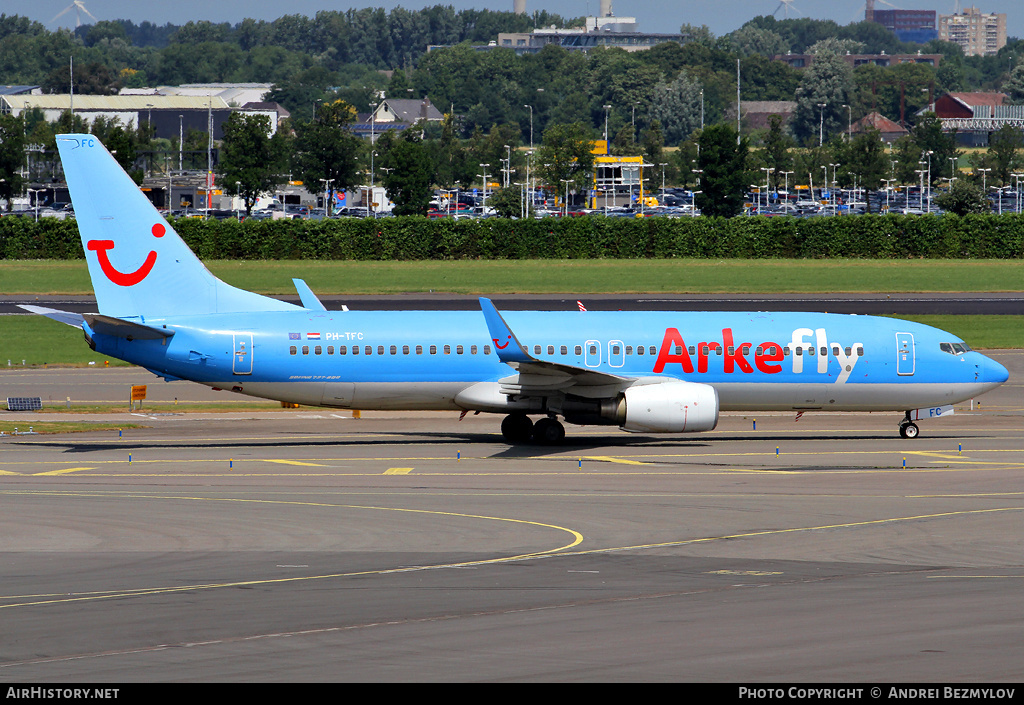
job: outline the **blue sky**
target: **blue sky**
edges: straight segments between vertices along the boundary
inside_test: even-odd
[[[495,10],[512,10],[513,0],[440,0],[428,2],[421,0],[379,0],[375,2],[332,2],[328,0],[291,0],[286,3],[275,0],[182,0],[164,3],[117,0],[84,0],[85,7],[99,19],[129,19],[137,23],[147,20],[162,25],[166,23],[183,24],[190,20],[204,20],[235,23],[247,17],[271,20],[286,14],[314,15],[321,10],[344,10],[350,8],[373,7],[417,9],[437,4],[450,5],[457,9],[484,8]],[[706,24],[717,36],[732,31],[754,16],[773,13],[780,5],[779,0],[677,0],[671,1],[613,0],[614,13],[619,16],[636,16],[643,32],[676,32],[683,23]],[[71,4],[71,0],[3,0],[0,12],[25,16],[43,23],[49,28],[75,26],[74,10],[55,22],[51,21],[60,11]],[[842,25],[863,18],[863,3],[832,0],[792,0],[791,6],[803,16],[836,21]],[[1009,36],[1024,37],[1024,4],[1019,0],[965,0],[961,3],[965,8],[976,4],[983,12],[1006,12]],[[528,12],[544,9],[566,16],[596,15],[600,0],[527,0]],[[905,9],[934,9],[943,14],[953,12],[954,0],[897,0],[894,4]],[[877,9],[888,9],[883,0],[877,0]],[[779,8],[777,17],[782,17],[784,10]]]

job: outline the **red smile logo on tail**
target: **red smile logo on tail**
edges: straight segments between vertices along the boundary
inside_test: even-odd
[[[87,249],[97,252],[98,261],[102,270],[109,280],[118,285],[127,287],[137,284],[146,278],[155,264],[157,257],[157,251],[149,251],[144,263],[135,272],[123,273],[113,266],[109,259],[107,251],[114,247],[114,242],[110,240],[91,240],[87,242]],[[166,229],[162,224],[156,223],[151,230],[153,236],[159,238],[165,234]]]

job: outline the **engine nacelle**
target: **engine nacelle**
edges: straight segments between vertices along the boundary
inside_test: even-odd
[[[672,381],[631,387],[625,390],[620,412],[624,409],[624,420],[620,427],[628,431],[672,433],[710,431],[717,426],[719,415],[719,405],[717,392],[711,385],[680,381]]]

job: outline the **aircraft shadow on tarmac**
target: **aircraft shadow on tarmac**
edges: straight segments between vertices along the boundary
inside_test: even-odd
[[[734,434],[725,436],[676,438],[669,439],[653,436],[632,435],[628,437],[595,435],[583,438],[571,437],[561,444],[548,446],[535,444],[507,445],[500,434],[445,432],[414,432],[398,439],[388,432],[385,438],[369,438],[347,439],[343,437],[290,439],[286,437],[255,441],[237,441],[215,442],[199,445],[193,440],[136,440],[125,438],[115,443],[103,442],[47,440],[31,442],[35,447],[46,447],[72,454],[107,452],[116,449],[131,451],[183,448],[194,450],[201,448],[226,450],[265,447],[302,449],[339,447],[417,446],[426,444],[445,445],[495,445],[504,446],[488,456],[495,458],[528,458],[591,450],[596,448],[653,449],[704,449],[726,443],[744,442],[769,445],[802,441],[901,441],[895,433],[880,431],[875,433],[841,434],[792,433],[753,435]],[[929,440],[942,440],[987,437],[983,434],[929,434]]]

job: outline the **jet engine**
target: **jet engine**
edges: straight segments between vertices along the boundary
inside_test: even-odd
[[[717,426],[719,415],[719,405],[717,391],[711,385],[681,381],[675,381],[630,387],[626,389],[616,411],[621,428],[628,431],[672,433],[710,431]]]

